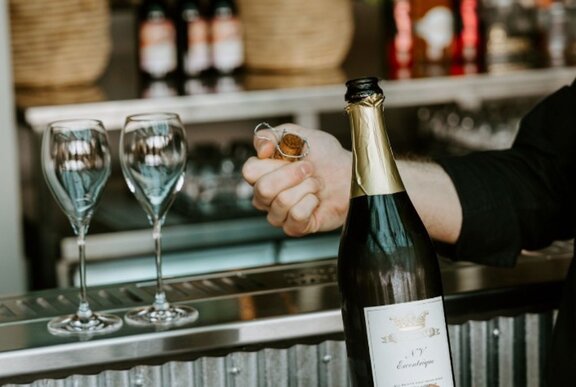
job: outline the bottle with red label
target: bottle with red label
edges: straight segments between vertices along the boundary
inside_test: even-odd
[[[387,58],[387,76],[392,79],[406,79],[412,77],[414,46],[413,26],[411,12],[412,7],[410,0],[393,0],[384,3],[385,23],[385,39]]]
[[[453,47],[452,64],[452,74],[473,74],[483,71],[482,65],[483,61],[483,34],[482,21],[480,17],[480,0],[455,0],[454,4],[455,24],[455,38]]]
[[[210,48],[210,22],[206,14],[206,11],[199,0],[181,0],[178,2],[177,15],[179,64],[181,73],[186,77],[195,77],[201,75],[211,68],[212,62]]]
[[[138,10],[137,30],[138,48],[138,64],[141,74],[148,79],[161,79],[166,78],[174,74],[177,69],[177,45],[175,24],[170,14],[168,6],[166,2],[162,0],[143,0]]]
[[[212,9],[211,29],[212,51],[212,63],[213,67],[218,73],[225,74],[230,74],[242,67],[244,63],[244,49],[242,28],[241,21],[238,15],[236,4],[231,0],[215,0]]]

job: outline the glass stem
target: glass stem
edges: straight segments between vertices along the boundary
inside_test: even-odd
[[[163,285],[162,263],[161,252],[161,221],[155,218],[153,226],[153,236],[155,247],[156,272],[157,274],[157,285],[154,303],[154,308],[157,310],[166,310],[168,307],[168,303],[167,303]]]
[[[78,231],[77,241],[79,256],[79,265],[80,287],[80,302],[77,313],[78,317],[83,320],[88,319],[92,316],[92,312],[89,305],[87,297],[86,276],[86,269],[85,238],[85,232],[84,227],[79,227],[79,233]]]

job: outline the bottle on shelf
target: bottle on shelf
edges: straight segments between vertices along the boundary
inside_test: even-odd
[[[437,255],[424,226],[406,192],[393,157],[386,131],[382,107],[384,97],[376,78],[362,78],[347,82],[346,101],[352,135],[353,168],[349,212],[342,232],[338,257],[338,277],[349,369],[353,386],[372,386],[429,385],[454,386],[448,334],[444,312],[442,283]]]
[[[177,7],[176,18],[178,33],[178,59],[181,74],[186,78],[200,76],[211,68],[210,35],[210,23],[202,3],[198,0],[179,0]]]
[[[412,0],[412,14],[414,33],[414,53],[415,69],[417,74],[423,76],[432,76],[447,75],[450,69],[454,40],[454,13],[452,0]]]
[[[451,73],[455,75],[464,74],[473,74],[483,71],[483,43],[482,24],[480,16],[480,0],[454,0],[455,26],[455,37],[452,58],[452,69]]]
[[[138,9],[137,20],[137,28],[138,66],[143,78],[148,80],[165,79],[175,74],[177,67],[177,49],[176,30],[174,21],[170,13],[168,5],[164,0],[143,0]]]
[[[222,74],[228,74],[232,73],[243,66],[244,62],[244,49],[242,27],[235,2],[232,0],[215,0],[212,7],[211,26],[212,52],[212,64],[217,73]]]
[[[387,76],[392,79],[408,79],[412,77],[413,56],[414,44],[413,29],[411,15],[411,0],[394,0],[384,2],[385,26],[385,36]]]
[[[566,11],[567,19],[566,32],[567,33],[566,40],[566,64],[572,66],[576,65],[576,0],[565,0],[564,3]]]
[[[546,6],[544,14],[546,15],[542,28],[544,32],[544,43],[547,62],[546,64],[551,67],[559,67],[567,65],[568,39],[568,15],[566,11],[566,7],[562,1],[556,1]]]
[[[493,73],[500,73],[537,67],[540,56],[544,56],[539,52],[541,48],[540,36],[541,32],[538,27],[537,9],[534,2],[530,1],[510,0],[486,0],[483,4],[483,17],[485,21],[485,59],[486,71]]]

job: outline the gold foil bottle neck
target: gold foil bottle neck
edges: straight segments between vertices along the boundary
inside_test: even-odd
[[[345,107],[349,117],[352,135],[353,161],[351,192],[351,197],[391,194],[405,190],[396,165],[387,134],[383,114],[383,96],[379,94],[373,94],[357,102],[350,103]]]

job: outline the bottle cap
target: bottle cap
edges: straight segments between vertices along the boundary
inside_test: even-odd
[[[345,100],[348,102],[356,102],[367,97],[371,95],[378,94],[383,94],[382,90],[378,84],[378,78],[374,77],[364,77],[350,80],[346,82],[347,91],[345,95]]]

